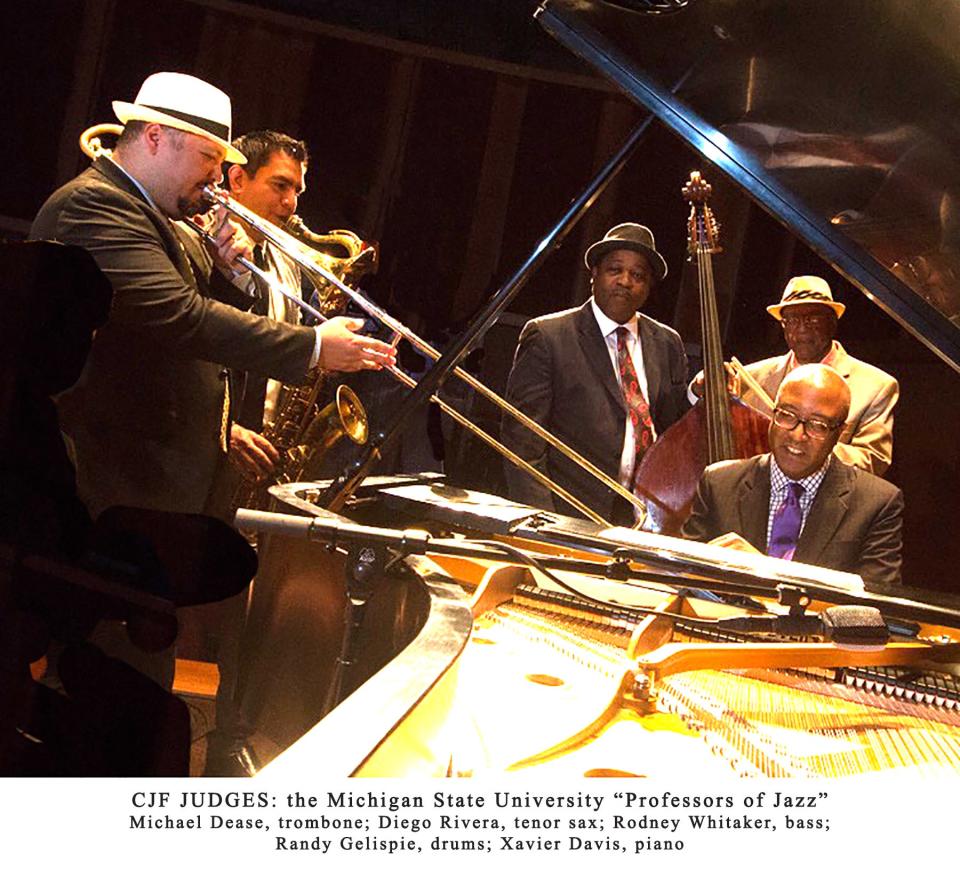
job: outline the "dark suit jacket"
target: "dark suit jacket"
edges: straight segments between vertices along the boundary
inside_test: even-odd
[[[507,387],[507,399],[613,478],[618,477],[626,420],[626,409],[606,345],[588,300],[583,306],[529,321],[522,330]],[[656,431],[660,435],[689,408],[685,398],[687,363],[680,336],[672,329],[639,313],[638,328],[648,386],[650,408]],[[630,506],[605,486],[504,413],[500,434],[504,444],[602,515],[613,520],[619,505]],[[510,464],[506,467],[509,495],[517,501],[571,515],[580,514],[523,471]]]
[[[902,492],[892,484],[844,463],[834,456],[817,493],[799,539],[794,560],[819,566],[860,574],[865,581],[876,583],[899,582],[901,565]],[[770,454],[745,459],[718,463],[707,468],[699,484],[691,514],[683,528],[683,536],[705,542],[731,531],[739,534],[761,552],[765,553],[770,491]]]
[[[169,221],[148,204],[127,177],[109,161],[101,160],[49,197],[34,221],[30,237],[53,239],[87,248],[113,285],[114,297],[109,320],[98,332],[81,379],[58,400],[62,427],[75,443],[79,492],[94,513],[113,503],[196,513],[204,510],[219,452],[226,365],[296,382],[304,377],[314,346],[314,331],[250,315],[209,297],[209,288],[196,276]]]

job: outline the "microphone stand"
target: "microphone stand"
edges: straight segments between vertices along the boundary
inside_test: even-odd
[[[399,530],[357,524],[331,513],[327,516],[301,516],[242,509],[237,512],[235,526],[242,531],[269,533],[311,540],[349,551],[365,546],[378,553],[390,551],[392,560],[411,554],[442,554],[536,567],[560,586],[581,597],[589,597],[568,586],[550,572],[556,570],[573,571],[594,577],[624,582],[631,581],[662,584],[679,588],[701,589],[733,595],[760,596],[770,598],[787,607],[791,616],[801,615],[812,600],[838,604],[869,604],[880,610],[887,619],[906,619],[960,628],[960,608],[910,599],[867,589],[856,593],[811,580],[764,577],[713,564],[680,559],[673,555],[637,547],[630,547],[580,535],[562,541],[569,547],[597,553],[599,544],[610,560],[602,562],[560,556],[527,553],[503,542],[432,537],[428,532],[413,529]],[[358,580],[368,581],[363,568]],[[645,565],[643,570],[632,567],[631,563]]]
[[[359,544],[350,550],[345,569],[347,605],[344,616],[344,629],[338,654],[334,666],[334,673],[325,695],[321,716],[326,716],[349,692],[345,691],[347,672],[355,666],[359,632],[365,616],[367,605],[372,598],[377,581],[387,569],[387,552],[384,546]]]

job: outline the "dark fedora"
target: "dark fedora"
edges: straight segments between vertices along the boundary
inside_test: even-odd
[[[623,249],[631,250],[647,255],[656,280],[662,280],[668,271],[666,262],[656,249],[653,233],[645,226],[634,223],[622,223],[611,228],[601,240],[591,245],[585,252],[584,260],[588,269],[592,269],[603,256],[612,250]]]

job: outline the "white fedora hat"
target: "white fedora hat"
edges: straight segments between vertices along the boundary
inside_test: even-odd
[[[151,75],[144,81],[133,103],[118,101],[111,103],[118,119],[125,124],[130,121],[140,121],[160,124],[201,136],[225,148],[227,161],[240,164],[246,163],[245,156],[231,145],[231,104],[229,96],[217,88],[193,76],[171,72],[160,72]]]
[[[839,320],[845,310],[845,305],[833,300],[831,289],[829,285],[824,279],[814,276],[799,276],[791,279],[785,287],[779,304],[769,306],[765,309],[777,320],[782,320],[781,312],[783,308],[803,304],[820,304],[832,309]]]

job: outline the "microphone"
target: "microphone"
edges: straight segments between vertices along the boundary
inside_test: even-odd
[[[234,517],[234,526],[242,532],[271,534],[326,543],[335,546],[342,543],[359,542],[397,547],[405,554],[425,554],[430,543],[441,549],[448,548],[443,541],[433,541],[430,534],[422,530],[408,529],[401,531],[353,523],[330,511],[324,510],[325,515],[308,517],[240,508]],[[462,540],[455,546],[459,550],[468,549],[476,555],[480,547]]]
[[[822,636],[840,646],[860,649],[884,647],[890,638],[888,628],[879,610],[873,607],[855,605],[832,606],[820,613],[814,614],[767,616],[750,616],[720,619],[712,623],[715,628],[728,631],[793,636]]]
[[[409,529],[402,531],[354,524],[329,511],[324,511],[325,515],[309,517],[244,509],[239,509],[235,517],[234,524],[240,531],[273,534],[322,542],[334,545],[351,542],[375,543],[396,548],[405,554],[420,554],[431,552],[492,558],[503,554],[478,541],[436,539],[424,531]],[[822,636],[843,647],[864,651],[886,647],[889,637],[888,626],[877,608],[858,605],[832,606],[818,614],[737,617],[711,621],[709,625],[718,629],[736,632],[793,636]]]

